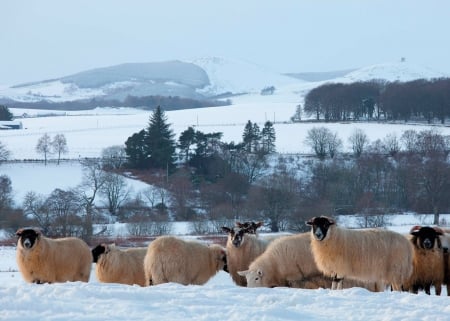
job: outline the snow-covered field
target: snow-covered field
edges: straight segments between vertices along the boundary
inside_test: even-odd
[[[0,320],[21,320],[31,318],[38,320],[148,320],[173,321],[177,320],[234,321],[249,320],[262,321],[294,320],[327,321],[331,320],[344,321],[352,320],[371,321],[391,321],[406,320],[445,321],[449,320],[450,310],[449,299],[445,287],[441,296],[392,292],[373,293],[361,288],[355,288],[336,291],[325,289],[310,290],[289,288],[245,288],[236,286],[227,273],[221,271],[203,286],[184,286],[172,283],[148,287],[98,283],[96,278],[93,264],[91,277],[88,283],[77,282],[71,283],[38,285],[25,283],[15,263],[15,247],[0,247]],[[429,220],[409,215],[393,217],[391,228],[403,233],[416,223],[427,224]]]

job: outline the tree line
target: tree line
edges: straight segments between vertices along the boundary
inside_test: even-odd
[[[7,101],[7,103],[10,107],[19,108],[37,109],[58,110],[66,111],[83,110],[88,110],[100,107],[131,107],[147,109],[153,109],[154,106],[160,105],[166,110],[173,110],[197,108],[230,105],[230,101],[215,100],[207,99],[197,99],[185,98],[177,96],[163,96],[157,95],[137,97],[137,96],[128,95],[124,100],[112,99],[100,99],[96,98],[59,102],[54,102],[46,100],[42,100],[34,102],[29,102]]]
[[[312,89],[305,97],[304,112],[309,115],[314,115],[317,120],[334,121],[357,120],[401,120],[405,121],[414,120],[423,120],[431,123],[436,120],[443,124],[450,115],[450,77],[430,80],[421,79],[407,82],[387,82],[380,80],[375,80],[364,82],[358,82],[346,84],[342,83],[328,83]]]

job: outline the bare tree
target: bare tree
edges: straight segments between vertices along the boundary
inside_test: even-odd
[[[117,169],[121,168],[126,161],[126,154],[124,146],[118,145],[113,145],[102,150],[102,158],[103,166],[107,169]]]
[[[363,130],[362,130],[358,128],[353,131],[353,132],[349,137],[349,142],[351,143],[353,152],[356,157],[360,157],[363,152],[364,152],[365,148],[369,143],[369,139],[368,137]]]
[[[124,177],[120,175],[114,173],[106,172],[104,175],[104,183],[100,190],[102,195],[106,197],[108,209],[112,215],[116,215],[119,208],[124,202],[126,202],[130,194],[131,190],[128,186]]]
[[[75,191],[67,191],[57,188],[49,195],[45,201],[45,208],[47,209],[52,221],[52,236],[64,237],[69,236],[81,236],[82,230],[82,224],[81,217],[77,216],[81,207],[81,203]]]
[[[331,136],[332,136],[331,132],[328,128],[324,127],[312,127],[308,132],[305,141],[306,144],[309,145],[319,159],[324,160],[327,154],[327,150],[329,147],[329,141]]]
[[[57,164],[59,165],[61,157],[61,154],[65,154],[69,152],[68,151],[67,142],[64,134],[56,134],[54,137],[52,142],[51,143],[51,144],[53,148],[53,152],[57,154],[58,156]]]
[[[0,213],[7,209],[11,207],[13,203],[12,192],[12,186],[11,179],[6,175],[0,175]]]
[[[46,206],[45,201],[45,197],[32,191],[27,193],[26,193],[23,204],[24,213],[27,215],[31,215],[34,219],[39,227],[45,235],[50,235],[50,228],[52,223],[52,219],[50,214]]]
[[[395,133],[391,133],[393,134],[388,134],[383,140],[382,144],[383,148],[384,151],[391,156],[395,156],[400,150],[400,143]]]
[[[105,173],[102,169],[100,161],[89,159],[81,160],[83,171],[82,183],[77,188],[78,194],[80,198],[84,212],[84,225],[83,238],[87,241],[89,241],[93,234],[93,224],[95,213],[95,208],[94,206],[97,195],[105,183]]]
[[[47,165],[47,161],[48,155],[50,155],[52,151],[52,142],[50,136],[46,133],[41,137],[39,138],[36,147],[36,151],[44,156],[45,165]]]
[[[404,131],[400,139],[400,141],[405,149],[406,152],[416,152],[418,135],[416,131],[414,130],[408,130]]]
[[[0,163],[7,160],[10,156],[10,152],[9,151],[1,141],[0,144]]]
[[[330,132],[329,135],[327,145],[327,149],[329,154],[331,158],[334,158],[338,152],[342,149],[343,144],[341,139],[338,136],[337,132],[333,133]]]

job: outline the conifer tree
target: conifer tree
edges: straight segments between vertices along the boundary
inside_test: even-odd
[[[174,134],[167,122],[167,118],[163,110],[158,106],[150,117],[149,125],[146,131],[146,135],[144,141],[144,150],[148,160],[148,164],[150,168],[155,168],[171,170],[175,167],[175,149],[176,143],[174,139]]]

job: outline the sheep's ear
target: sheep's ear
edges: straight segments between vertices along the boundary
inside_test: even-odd
[[[21,228],[16,231],[16,236],[20,237],[22,235],[23,229],[24,228]]]
[[[237,271],[237,273],[241,276],[246,277],[247,274],[249,274],[249,270],[244,270],[246,271]]]
[[[434,227],[433,229],[435,230],[437,235],[443,235],[444,233],[444,231],[439,227]]]
[[[421,228],[421,226],[415,225],[417,226],[413,226],[410,231],[410,234],[413,235],[417,235],[419,232]]]
[[[328,218],[329,224],[332,225],[336,224],[336,221],[334,219],[330,218]]]
[[[258,228],[264,225],[264,222],[263,221],[259,221],[261,222],[256,223],[256,228]]]
[[[311,226],[315,224],[313,223],[316,218],[317,217],[314,217],[312,218],[304,223],[306,223],[306,224]]]
[[[224,226],[220,229],[222,229],[222,231],[228,234],[231,233],[232,229],[231,229],[227,227]]]

